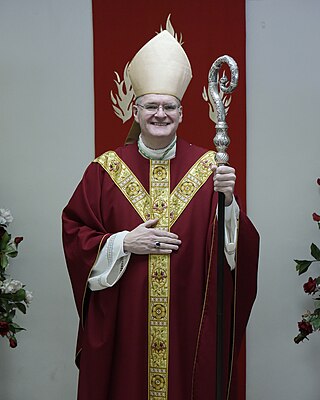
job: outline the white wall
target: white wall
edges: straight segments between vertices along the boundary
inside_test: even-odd
[[[61,246],[60,214],[80,178],[85,167],[93,156],[93,115],[91,2],[87,0],[0,0],[0,171],[1,180],[0,193],[0,207],[10,208],[15,218],[9,230],[14,234],[26,237],[21,244],[18,258],[13,261],[10,270],[12,276],[25,282],[29,290],[34,291],[34,300],[26,316],[20,315],[17,321],[28,330],[18,335],[19,345],[13,350],[9,348],[6,341],[0,338],[0,400],[42,400],[71,399],[76,398],[77,371],[73,363],[77,322],[77,318]]]
[[[319,78],[320,52],[319,46],[320,30],[320,1],[278,0],[247,0],[247,36],[248,138],[248,211],[261,234],[261,257],[259,279],[259,290],[248,332],[248,367],[247,400],[302,400],[319,400],[319,380],[320,360],[319,355],[320,333],[311,334],[310,341],[295,345],[292,339],[297,333],[297,323],[305,309],[313,307],[313,302],[303,292],[302,285],[310,275],[298,277],[295,271],[294,258],[308,258],[310,245],[314,241],[319,244],[319,230],[310,215],[315,211],[320,212],[320,193],[315,181],[320,175],[319,151],[320,147],[319,116],[320,83]],[[314,274],[318,273],[319,266],[312,269]]]
[[[93,156],[93,108],[91,0],[0,0],[0,177],[0,207],[10,208],[16,219],[9,229],[13,234],[25,236],[18,258],[11,263],[12,276],[25,282],[35,297],[26,317],[19,315],[19,322],[28,329],[18,336],[19,346],[12,351],[4,340],[0,340],[0,398],[4,400],[50,400],[75,398],[77,373],[73,363],[77,318],[61,249],[60,213],[86,166]],[[291,339],[297,334],[296,323],[304,310],[312,302],[302,292],[301,286],[307,278],[296,276],[293,258],[307,257],[310,243],[319,239],[319,231],[311,219],[312,211],[320,211],[319,192],[314,180],[320,175],[319,164],[320,137],[317,119],[320,89],[318,67],[320,63],[318,40],[320,36],[320,2],[316,0],[247,0],[248,57],[247,61],[248,101],[248,210],[262,237],[258,296],[248,330],[248,400],[293,399],[319,400],[318,379],[320,364],[318,353],[320,334],[311,335],[311,342],[295,345]]]

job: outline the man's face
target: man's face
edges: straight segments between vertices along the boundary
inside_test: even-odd
[[[147,95],[141,96],[134,107],[134,117],[136,122],[140,124],[142,138],[143,142],[149,147],[154,148],[161,148],[165,147],[171,143],[174,137],[179,124],[182,122],[182,109],[178,99],[170,95],[148,94]]]

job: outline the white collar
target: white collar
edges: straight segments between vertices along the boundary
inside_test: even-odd
[[[154,160],[169,160],[175,157],[176,151],[176,142],[177,136],[175,136],[173,140],[169,145],[164,148],[160,149],[152,149],[146,146],[143,142],[140,133],[138,140],[137,145],[138,143],[138,149],[141,155],[146,158]]]

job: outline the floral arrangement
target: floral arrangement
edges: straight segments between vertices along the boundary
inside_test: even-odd
[[[316,293],[320,292],[320,276],[315,278],[309,277],[308,281],[303,285],[304,292],[309,295],[313,296],[314,304],[314,311],[307,310],[305,314],[302,315],[302,320],[298,324],[299,333],[294,339],[294,343],[299,343],[305,339],[308,339],[308,335],[316,331],[320,331],[320,295]],[[320,250],[313,242],[310,249],[313,260],[294,260],[296,263],[296,269],[299,275],[300,275],[306,272],[312,263],[320,261]],[[320,230],[320,215],[314,212],[312,215],[313,220],[318,224]],[[320,178],[317,179],[317,184],[320,185]]]
[[[16,310],[20,311],[24,314],[26,314],[27,308],[32,300],[32,293],[26,290],[24,285],[20,281],[12,279],[8,276],[6,272],[9,265],[9,258],[13,258],[17,256],[18,252],[18,245],[24,239],[21,237],[16,237],[11,240],[11,235],[7,232],[7,228],[13,220],[13,218],[9,210],[4,209],[0,209],[0,336],[8,339],[11,348],[15,348],[17,345],[16,333],[25,330],[13,321],[16,314]]]

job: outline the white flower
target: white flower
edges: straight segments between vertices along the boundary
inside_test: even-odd
[[[5,280],[1,282],[0,287],[2,292],[4,293],[8,293],[7,289],[10,283],[10,280]]]
[[[6,209],[0,209],[0,225],[3,225],[8,226],[13,220],[13,218],[11,214],[10,210]]]
[[[31,292],[27,290],[26,289],[25,302],[28,304],[30,304],[33,299],[33,295],[32,292]]]
[[[3,293],[7,294],[11,293],[15,293],[23,287],[23,285],[20,281],[16,280],[6,280],[2,282],[1,288],[3,292]]]

